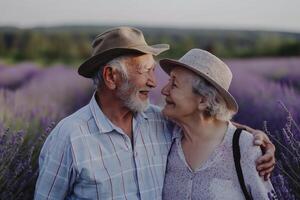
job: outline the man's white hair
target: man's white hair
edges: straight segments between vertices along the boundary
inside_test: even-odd
[[[194,77],[192,88],[193,86],[193,91],[197,94],[202,96],[206,98],[207,107],[205,111],[205,115],[209,117],[214,117],[219,120],[226,121],[231,120],[235,113],[235,112],[229,109],[228,108],[226,103],[224,99],[219,93],[216,88],[211,85],[211,84],[201,77],[196,75]]]
[[[117,69],[121,74],[123,79],[127,81],[128,79],[128,75],[125,63],[125,61],[131,58],[131,56],[122,56],[115,58],[107,63],[106,65],[108,65],[114,69]],[[103,74],[104,66],[101,66],[99,70],[97,72],[93,78],[93,81],[95,90],[100,87],[104,83]]]

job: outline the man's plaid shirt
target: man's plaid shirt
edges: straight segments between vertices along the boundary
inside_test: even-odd
[[[70,116],[62,120],[49,135],[41,151],[39,162],[40,170],[35,193],[35,200],[44,199],[126,199],[130,200],[141,199],[148,200],[161,199],[163,183],[168,153],[171,145],[173,124],[166,120],[161,114],[159,108],[152,105],[144,113],[140,113],[135,116],[133,122],[133,144],[131,144],[130,138],[119,128],[112,123],[103,113],[97,104],[94,96],[89,104]]]

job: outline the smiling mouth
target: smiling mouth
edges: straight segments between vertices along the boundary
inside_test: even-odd
[[[167,99],[165,99],[166,105],[173,105],[175,104],[171,101]]]
[[[150,91],[139,91],[139,93],[145,96],[148,96],[149,92]]]

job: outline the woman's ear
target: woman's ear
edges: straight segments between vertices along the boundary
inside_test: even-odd
[[[205,111],[207,108],[207,102],[205,97],[201,96],[199,96],[198,101],[198,110],[201,111]]]
[[[105,65],[103,71],[103,75],[102,73],[103,77],[104,83],[107,87],[108,88],[112,90],[116,89],[117,86],[118,76],[119,75],[116,69],[114,69],[108,65]]]

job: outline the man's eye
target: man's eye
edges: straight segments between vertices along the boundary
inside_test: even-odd
[[[137,71],[139,71],[139,73],[144,74],[145,73],[149,73],[151,69],[152,68],[141,68]]]
[[[155,67],[150,67],[146,69],[146,71],[147,73],[152,71],[153,73],[155,71]]]

